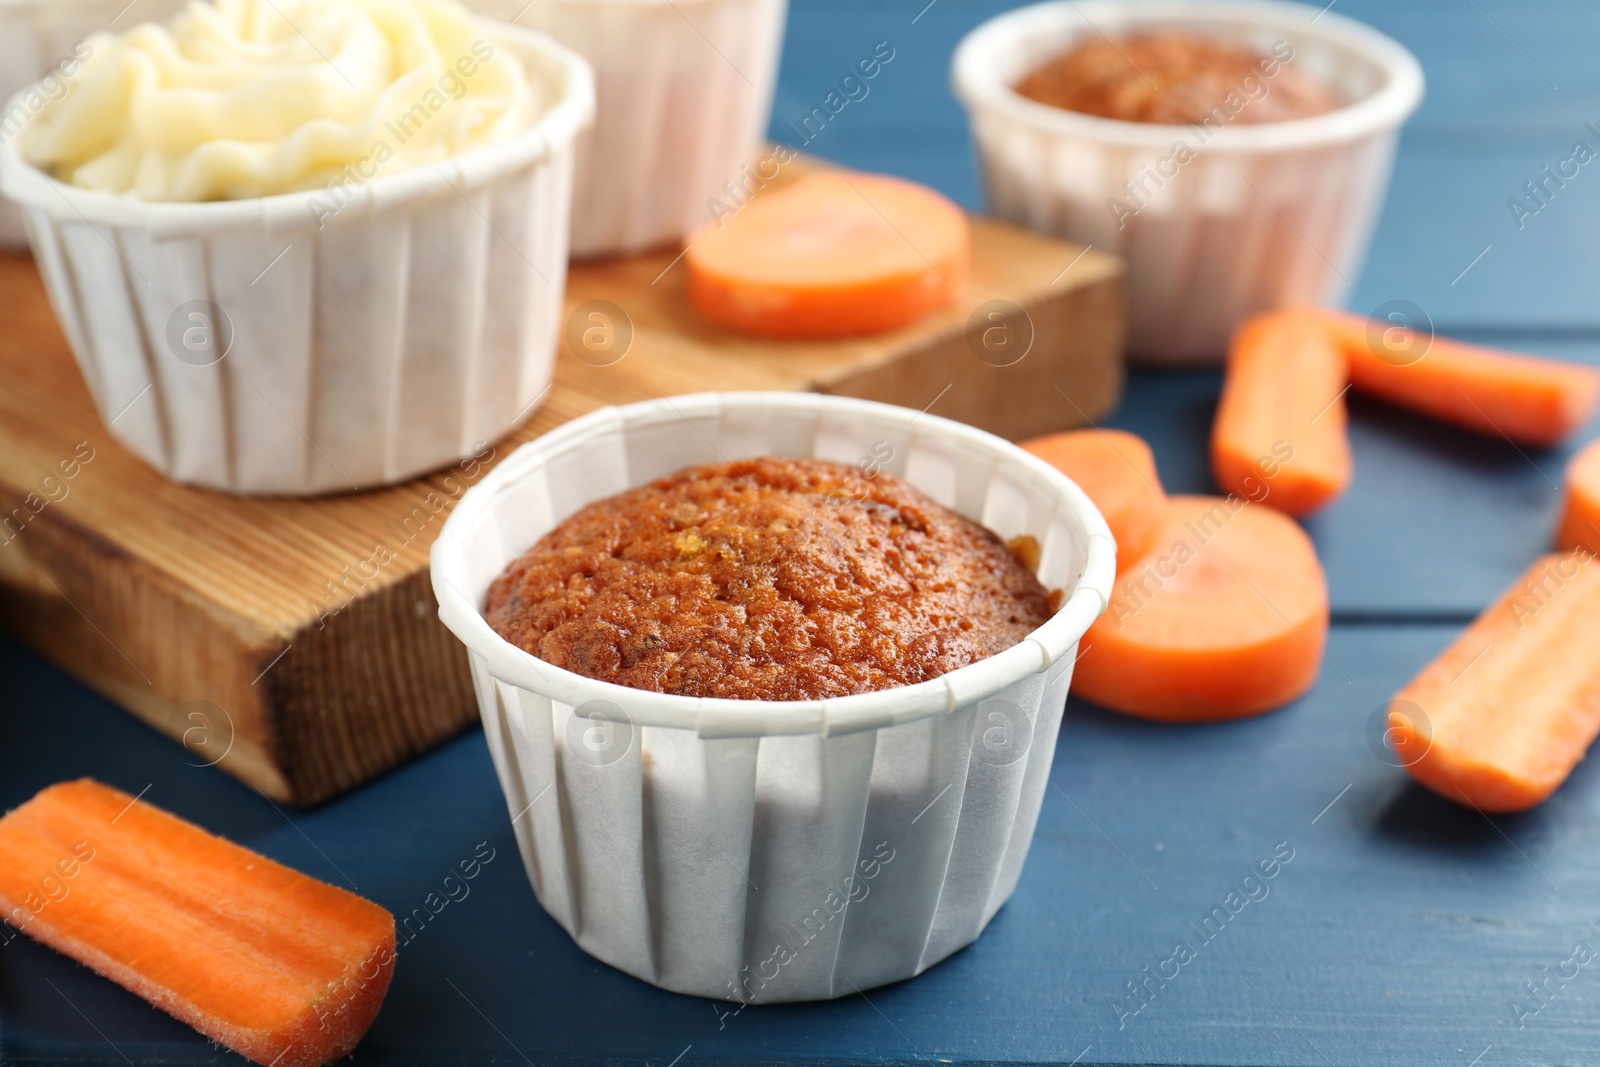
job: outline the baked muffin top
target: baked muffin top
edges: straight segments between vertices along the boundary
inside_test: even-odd
[[[1269,57],[1227,40],[1191,34],[1151,33],[1116,40],[1096,36],[1038,66],[1013,87],[1020,95],[1051,106],[1105,118],[1152,124],[1255,124],[1311,117],[1342,107],[1343,100],[1331,90],[1288,64],[1294,53],[1282,47]]]
[[[888,474],[815,459],[760,458],[691,468],[587,506],[554,528],[497,579],[486,596],[485,617],[501,636],[544,661],[590,677],[644,690],[690,696],[775,700],[817,700],[927,681],[1008,648],[1049,618],[1057,601],[1017,557],[1038,554],[1030,538],[1014,554],[994,534]]]

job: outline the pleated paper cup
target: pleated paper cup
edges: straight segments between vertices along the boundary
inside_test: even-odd
[[[36,93],[13,100],[0,119],[0,140],[7,140],[50,99],[64,91],[61,79],[76,70],[91,52],[85,40],[94,33],[125,28],[141,22],[163,21],[181,10],[185,0],[139,0],[131,6],[127,0],[0,0],[0,100],[10,100],[15,94],[39,82]],[[28,244],[21,208],[0,198],[0,249],[23,250]]]
[[[625,972],[672,991],[745,1003],[826,999],[916,975],[976,939],[1016,885],[1040,809],[1080,637],[1108,603],[1116,551],[1104,520],[1077,486],[1041,461],[997,437],[948,420],[871,402],[812,394],[732,393],[691,396],[602,409],[522,447],[464,495],[432,550],[432,577],[442,620],[466,645],[486,733],[529,877],[541,904],[587,952]],[[798,702],[690,698],[624,688],[553,667],[499,638],[480,613],[488,587],[508,564],[580,507],[691,465],[762,455],[824,458],[851,464],[888,454],[883,469],[1008,539],[1029,534],[1041,545],[1038,578],[1067,595],[1053,618],[1009,650],[925,683],[843,698]]]
[[[173,480],[236,493],[310,495],[394,483],[474,454],[528,417],[550,382],[563,303],[574,142],[593,111],[593,73],[580,57],[541,34],[485,22],[486,38],[517,56],[546,94],[546,109],[524,135],[438,163],[330,189],[253,199],[200,203],[147,203],[64,185],[22,160],[17,143],[28,130],[0,145],[0,186],[23,207],[34,255],[51,301],[104,420],[122,444]]]
[[[953,87],[969,113],[990,211],[1003,218],[1121,255],[1127,262],[1131,357],[1166,363],[1219,363],[1235,324],[1250,314],[1282,306],[1335,301],[1347,295],[1365,255],[1388,182],[1399,129],[1424,93],[1421,68],[1409,51],[1379,32],[1327,10],[1272,0],[1124,2],[1120,0],[1077,0],[1025,6],[986,22],[961,41],[952,64]],[[1266,55],[1280,41],[1293,48],[1290,66],[1340,93],[1349,104],[1319,117],[1254,125],[1169,126],[1110,120],[1051,107],[1022,97],[1011,89],[1030,70],[1088,39],[1142,32],[1192,33],[1237,41]]]
[[[484,14],[545,32],[582,54],[596,69],[597,120],[580,141],[573,208],[572,253],[580,258],[633,253],[673,242],[711,216],[710,200],[729,204],[729,184],[743,198],[754,188],[744,168],[757,162],[770,113],[786,11],[784,0],[469,0],[467,5]]]

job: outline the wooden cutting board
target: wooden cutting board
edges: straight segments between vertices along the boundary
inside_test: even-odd
[[[683,267],[670,251],[573,268],[567,303],[583,360],[563,340],[553,387],[529,421],[478,464],[381,490],[313,500],[235,498],[170,483],[120,447],[97,415],[29,257],[0,258],[0,627],[190,750],[191,763],[220,766],[275,800],[313,804],[369,779],[470,725],[477,717],[463,650],[438,621],[426,564],[429,547],[459,492],[519,444],[599,406],[706,390],[815,390],[915,406],[1016,438],[1081,424],[1108,411],[1120,396],[1124,323],[1121,264],[1110,257],[996,222],[973,219],[973,277],[952,307],[912,327],[880,337],[828,343],[764,343],[718,331],[695,316],[683,303]],[[1031,329],[1032,342],[1022,359],[1008,364]]]

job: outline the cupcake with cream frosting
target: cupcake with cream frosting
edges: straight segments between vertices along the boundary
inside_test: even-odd
[[[574,138],[592,113],[592,76],[582,60],[541,35],[484,20],[449,0],[222,0],[192,4],[167,26],[148,24],[87,40],[91,53],[56,98],[0,148],[0,183],[25,209],[37,258],[64,328],[111,430],[130,448],[177,480],[248,493],[317,493],[390,483],[470,455],[527,416],[549,379],[562,296]]]
[[[219,0],[193,4],[167,26],[144,24],[119,37],[99,36],[88,42],[92,52],[61,101],[38,116],[24,141],[23,158],[78,187],[151,201],[194,202],[247,199],[322,188],[359,162],[370,161],[369,179],[439,162],[523,135],[543,108],[543,89],[514,57],[498,54],[468,11],[444,0],[406,4],[372,0]]]

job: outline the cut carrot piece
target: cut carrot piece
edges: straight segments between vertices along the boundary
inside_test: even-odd
[[[1282,706],[1310,689],[1318,674],[1329,621],[1326,580],[1310,540],[1292,518],[1237,498],[1175,496],[1170,499],[1153,548],[1119,577],[1108,609],[1086,633],[1072,682],[1074,693],[1118,711],[1157,720],[1198,721],[1243,717]]]
[[[1023,442],[1021,447],[1052,465],[1079,485],[1103,514],[1117,544],[1118,570],[1142,558],[1152,545],[1164,518],[1166,495],[1161,487],[1151,447],[1138,435],[1114,429],[1087,429],[1048,435]]]
[[[1322,318],[1292,310],[1254,316],[1240,325],[1230,343],[1224,388],[1210,439],[1213,474],[1221,489],[1257,503],[1264,503],[1295,516],[1315,511],[1342,493],[1351,481],[1352,469],[1344,393],[1348,386],[1344,355]]]
[[[1473,431],[1539,447],[1555,444],[1589,421],[1600,401],[1600,371],[1584,366],[1474,346],[1341,313],[1326,312],[1347,358],[1350,380],[1357,389]]]
[[[967,218],[957,206],[929,188],[895,178],[858,173],[828,172],[805,177],[788,186],[758,195],[734,216],[706,223],[689,236],[686,255],[689,301],[704,315],[729,329],[759,335],[794,338],[823,338],[875,333],[906,325],[951,302],[968,274]]]
[[[1566,470],[1564,507],[1557,533],[1558,548],[1566,550],[1582,547],[1593,553],[1600,554],[1600,439],[1586,446],[1570,460]]]
[[[51,786],[0,820],[0,904],[6,924],[62,952],[252,1061],[284,1067],[309,1067],[337,1060],[354,1048],[378,1012],[392,975],[395,941],[392,915],[378,905],[275,863],[110,787],[85,779]]]
[[[1394,698],[1388,715],[1389,737],[1403,764],[1416,779],[1445,798],[1487,812],[1522,811],[1543,801],[1565,780],[1600,730],[1600,566],[1586,550],[1543,556],[1492,606]]]

